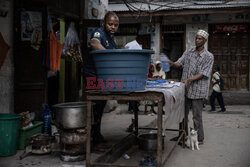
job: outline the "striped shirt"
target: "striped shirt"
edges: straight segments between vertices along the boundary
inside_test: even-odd
[[[210,80],[214,59],[213,54],[208,51],[204,48],[197,56],[196,52],[196,48],[192,48],[192,49],[187,50],[183,53],[182,57],[179,58],[177,62],[180,63],[183,68],[182,79],[181,78],[182,81],[192,77],[198,74],[203,74],[203,76],[201,79],[191,82],[187,87],[186,92],[187,90],[186,96],[191,99],[201,99],[208,98]]]

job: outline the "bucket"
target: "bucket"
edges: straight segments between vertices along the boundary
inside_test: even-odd
[[[21,117],[20,115],[12,113],[0,113],[0,152],[0,156],[8,156],[13,155],[16,153],[17,145],[17,141],[19,133],[19,120]]]
[[[87,89],[100,89],[101,91],[124,92],[131,91],[144,90],[146,85],[147,78],[149,66],[150,65],[151,55],[155,52],[151,50],[121,49],[108,49],[106,50],[97,50],[90,52],[94,57],[96,67],[97,77],[96,81],[94,78],[87,79]]]
[[[138,136],[138,139],[139,149],[147,151],[153,151],[157,150],[157,133],[148,133],[146,134],[142,134]],[[164,137],[162,137],[162,149],[164,149]]]

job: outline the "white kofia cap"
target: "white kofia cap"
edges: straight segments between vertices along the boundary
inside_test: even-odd
[[[156,64],[161,64],[161,62],[160,61],[156,61],[155,64],[158,65]]]
[[[205,31],[200,29],[200,31],[199,29],[196,35],[199,35],[205,38],[206,39],[208,39],[209,34]]]

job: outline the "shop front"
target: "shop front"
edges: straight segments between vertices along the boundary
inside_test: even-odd
[[[215,66],[221,67],[220,70],[225,82],[225,90],[230,91],[248,91],[249,89],[249,38],[249,24],[213,24],[209,26],[210,33],[209,44],[209,51],[214,54],[215,63],[214,61]]]

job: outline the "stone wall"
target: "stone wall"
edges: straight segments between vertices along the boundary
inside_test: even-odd
[[[0,2],[0,6],[1,6],[0,10],[8,11],[7,16],[5,17],[0,16],[0,24],[1,22],[0,30],[1,34],[2,33],[3,37],[6,42],[10,47],[10,48],[7,55],[3,65],[0,70],[0,113],[10,113],[14,112],[14,72],[13,51],[13,1],[11,0],[1,0]]]
[[[225,105],[250,105],[250,93],[248,92],[242,92],[238,91],[240,92],[224,92],[223,95],[225,103]]]
[[[246,91],[226,91],[222,94],[223,96],[225,105],[250,105],[250,92]],[[215,103],[217,106],[218,104],[218,102],[216,98]],[[209,97],[209,99],[212,92],[212,90],[210,90]],[[210,103],[209,104],[209,100],[208,98],[207,104],[209,105]]]
[[[108,10],[108,0],[93,0],[89,1],[90,0],[86,1],[85,0],[85,4],[84,19],[96,19],[101,20],[105,17],[104,16]]]

